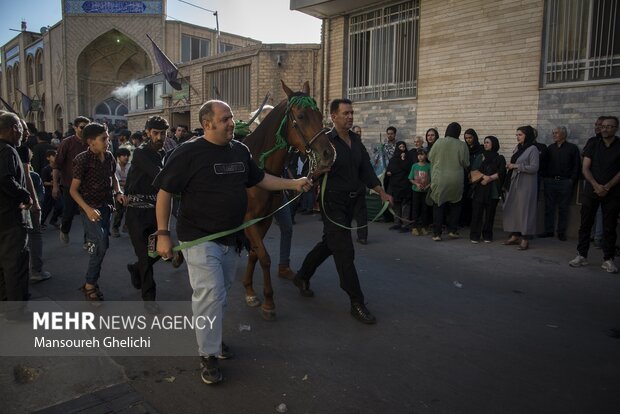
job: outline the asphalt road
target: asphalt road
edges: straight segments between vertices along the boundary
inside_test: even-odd
[[[464,230],[462,239],[439,242],[387,230],[387,224],[371,224],[368,246],[356,245],[356,263],[368,306],[378,319],[378,325],[364,326],[349,315],[348,299],[339,286],[337,274],[330,258],[312,279],[315,298],[302,298],[291,282],[274,278],[277,322],[264,322],[257,309],[246,306],[240,280],[245,266],[244,258],[239,261],[236,283],[230,293],[224,340],[235,350],[236,358],[221,363],[226,380],[212,387],[200,382],[199,357],[19,358],[1,358],[0,395],[8,412],[27,412],[61,403],[115,384],[126,383],[159,413],[273,413],[283,403],[290,413],[609,413],[620,408],[620,340],[607,337],[607,329],[620,325],[620,275],[610,275],[601,270],[602,251],[592,249],[589,268],[573,269],[566,263],[575,256],[576,241],[534,240],[525,253],[499,243],[505,235],[496,229],[496,243],[471,245]],[[76,220],[69,246],[61,245],[53,228],[44,235],[45,268],[53,273],[53,279],[32,286],[33,300],[82,300],[79,288],[87,260],[79,242],[81,229]],[[139,292],[131,287],[125,266],[134,256],[127,233],[119,239],[112,239],[100,284],[108,300],[140,300]],[[175,270],[168,263],[158,263],[155,269],[159,300],[189,300],[191,294],[185,266]],[[305,254],[320,238],[321,224],[317,216],[298,216],[294,231],[292,265],[299,268]],[[12,383],[11,369],[18,363],[37,366],[43,373],[38,379],[25,385]],[[274,225],[266,238],[273,260],[272,271],[277,270],[279,233]],[[259,292],[262,278],[259,271],[255,280]],[[240,330],[240,325],[250,325],[250,330]]]

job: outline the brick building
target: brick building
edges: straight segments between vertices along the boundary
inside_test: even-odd
[[[81,0],[62,0],[62,20],[50,27],[42,28],[40,33],[23,31],[0,48],[0,96],[20,113],[23,99],[22,92],[33,100],[32,110],[27,116],[27,120],[34,122],[39,129],[66,131],[69,122],[79,115],[85,115],[118,126],[126,124],[126,116],[131,105],[127,96],[122,93],[113,94],[114,90],[134,80],[160,73],[148,35],[161,47],[173,62],[183,64],[233,52],[247,46],[260,45],[260,41],[223,32],[219,36],[215,30],[177,21],[166,21],[166,0],[85,1]],[[144,102],[155,105],[168,91],[159,87],[156,91],[143,88],[138,92]]]
[[[290,8],[322,19],[323,89],[324,103],[343,95],[356,102],[356,123],[363,126],[365,143],[378,141],[388,125],[397,126],[400,138],[410,141],[416,133],[424,133],[429,127],[437,127],[442,135],[448,122],[457,121],[465,128],[474,128],[480,136],[495,135],[500,139],[503,154],[510,154],[515,145],[515,128],[529,123],[539,129],[539,141],[550,143],[553,126],[567,125],[570,140],[582,146],[593,133],[593,122],[601,114],[620,115],[620,2],[616,0],[430,0],[396,1],[359,0],[354,3],[344,0],[291,0]]]

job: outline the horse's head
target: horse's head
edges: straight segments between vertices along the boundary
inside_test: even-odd
[[[309,83],[305,81],[302,91],[295,93],[282,81],[282,86],[288,98],[286,113],[278,132],[286,137],[288,144],[307,154],[310,165],[312,176],[316,177],[330,170],[336,158],[336,152],[327,135],[328,129],[323,127],[323,117],[314,100],[309,94]]]

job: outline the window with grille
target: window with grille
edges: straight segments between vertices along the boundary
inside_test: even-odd
[[[546,7],[545,56],[543,64],[544,80],[544,85],[584,81],[591,81],[620,78],[620,0],[546,0]]]
[[[417,62],[420,6],[419,0],[415,0],[384,7],[349,17],[347,97],[358,101],[407,97],[415,97],[417,90]]]
[[[213,99],[223,100],[233,107],[250,106],[250,65],[241,66],[207,73],[207,84],[209,88],[208,95]]]
[[[183,34],[181,40],[181,62],[188,62],[197,59],[209,56],[210,41],[207,39],[189,36]]]

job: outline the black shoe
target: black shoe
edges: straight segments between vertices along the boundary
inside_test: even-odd
[[[148,313],[152,315],[156,315],[161,313],[161,310],[158,304],[158,303],[153,300],[149,300],[151,301],[144,301],[144,308],[147,312]]]
[[[234,357],[236,355],[232,351],[229,346],[227,346],[223,341],[221,344],[221,351],[217,358],[223,360],[230,359]]]
[[[368,242],[366,238],[358,238],[357,240],[359,244],[366,245],[367,245]]]
[[[567,237],[565,233],[558,233],[558,239],[561,241],[567,241]]]
[[[305,280],[298,277],[300,276],[296,276],[293,280],[294,285],[298,288],[301,295],[305,297],[312,297],[314,296],[314,292],[310,289],[310,285],[308,280]]]
[[[539,238],[549,238],[554,236],[554,233],[552,232],[544,232],[546,233],[541,233],[536,236]]]
[[[369,311],[364,304],[355,302],[351,304],[351,315],[361,322],[367,324],[376,324],[376,319]]]
[[[207,384],[215,384],[221,382],[223,378],[219,365],[218,359],[214,356],[210,356],[208,357],[201,357],[201,367],[202,365],[201,377],[202,381]]]
[[[389,230],[397,230],[401,228],[401,225],[397,224],[391,226],[390,225]]]
[[[140,290],[141,288],[141,280],[139,272],[136,264],[127,264],[127,268],[130,274],[131,278],[131,283],[134,288]]]

